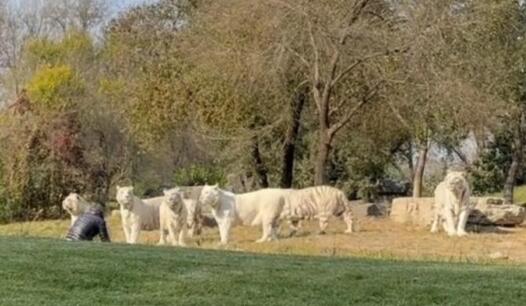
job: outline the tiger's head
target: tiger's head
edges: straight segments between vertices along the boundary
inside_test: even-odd
[[[166,189],[163,191],[164,195],[164,203],[173,211],[178,213],[182,211],[184,203],[183,202],[183,195],[179,188],[173,188],[169,189]]]
[[[455,194],[459,194],[463,193],[466,188],[467,184],[467,176],[466,172],[462,171],[449,171],[446,176],[444,181],[445,181],[447,189],[448,189]]]
[[[122,207],[126,209],[130,209],[133,205],[134,195],[134,189],[132,186],[128,186],[120,187],[122,186],[117,186],[116,200],[121,206]]]
[[[214,208],[218,206],[220,197],[220,192],[221,192],[218,185],[217,184],[215,185],[210,185],[212,186],[207,185],[203,186],[199,199],[199,202],[205,205],[208,205]]]

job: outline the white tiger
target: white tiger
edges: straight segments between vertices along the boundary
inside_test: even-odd
[[[201,203],[199,201],[199,197],[203,186],[176,186],[183,194],[184,199],[193,200],[191,201],[185,201],[187,208],[188,212],[187,217],[187,236],[192,237],[201,233],[204,220]]]
[[[141,229],[149,231],[159,229],[159,209],[164,197],[158,197],[142,200],[133,194],[133,187],[130,186],[124,187],[117,186],[117,201],[120,205],[122,224],[127,244],[128,243],[137,243]]]
[[[471,209],[470,197],[471,193],[465,172],[457,171],[449,171],[444,180],[436,188],[434,194],[435,199],[434,208],[434,217],[431,229],[432,234],[438,232],[440,222],[449,236],[463,236],[467,234],[465,230],[466,225]]]
[[[98,204],[94,203],[88,201],[77,193],[71,193],[63,200],[62,205],[63,209],[69,213],[71,217],[71,226],[78,218],[78,217],[84,213],[91,208],[97,207],[101,208]]]
[[[168,190],[164,190],[164,198],[160,207],[160,237],[159,244],[161,245],[166,244],[166,231],[168,231],[169,239],[172,245],[185,246],[184,237],[184,231],[188,213],[185,203],[186,201],[196,203],[192,200],[184,200],[180,189],[176,188],[173,188]]]
[[[353,233],[353,215],[350,203],[344,193],[340,190],[336,188],[328,186],[315,186],[297,190],[290,190],[286,199],[286,203],[282,214],[282,218],[288,219],[291,224],[291,236],[297,231],[298,225],[301,220],[310,219],[315,218],[319,220],[320,232],[323,235],[328,225],[329,216],[342,216],[347,226],[345,233]]]
[[[256,241],[259,242],[277,240],[277,230],[279,217],[285,203],[285,195],[282,189],[263,189],[258,191],[235,195],[234,193],[222,190],[216,185],[212,186],[204,186],[201,193],[200,202],[204,205],[209,205],[212,209],[212,213],[218,225],[220,234],[220,241],[222,245],[228,243],[231,227],[239,224],[255,226],[262,225],[262,237]]]

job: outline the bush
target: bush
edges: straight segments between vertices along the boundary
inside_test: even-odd
[[[496,135],[494,140],[481,154],[479,160],[474,163],[473,167],[470,171],[474,193],[479,194],[483,194],[494,193],[502,191],[506,177],[508,168],[510,167],[512,159],[511,153],[512,149],[510,145],[512,136],[510,133],[502,132]]]
[[[183,168],[177,171],[175,175],[175,184],[182,186],[195,186],[207,184],[218,184],[222,186],[226,186],[226,178],[223,171],[221,167],[215,166],[210,166],[194,164],[188,167]]]

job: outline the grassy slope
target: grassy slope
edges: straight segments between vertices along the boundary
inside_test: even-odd
[[[514,192],[514,203],[526,203],[526,185],[521,185],[523,186],[519,186],[515,187]]]
[[[318,228],[317,222],[307,222],[301,233],[295,238],[286,238],[287,228],[282,230],[283,237],[279,241],[268,243],[254,243],[261,236],[260,227],[234,227],[232,235],[232,240],[226,249],[230,250],[263,253],[297,255],[332,256],[345,257],[352,256],[382,259],[395,259],[429,261],[451,261],[487,263],[496,261],[491,257],[494,252],[501,252],[506,259],[501,258],[498,262],[526,263],[526,252],[524,252],[526,243],[526,228],[498,229],[495,233],[488,229],[480,229],[483,233],[475,233],[463,238],[450,238],[442,232],[435,235],[430,233],[429,229],[393,223],[388,219],[363,218],[357,221],[358,232],[351,235],[342,234],[345,228],[344,222],[340,220],[332,220],[327,235],[315,235]],[[35,237],[63,239],[69,226],[69,220],[49,220],[36,222],[14,223],[0,226],[0,235],[23,237]],[[205,229],[203,235],[187,240],[188,246],[206,249],[216,249],[219,237],[218,229]],[[119,216],[112,216],[108,221],[112,242],[123,242],[124,238]],[[141,244],[157,244],[159,237],[159,231],[141,232],[139,240]]]
[[[519,186],[515,186],[514,191],[514,197],[513,202],[516,203],[526,203],[526,185],[523,185]],[[498,193],[492,194],[492,196],[496,196],[501,197],[503,196],[502,192],[500,192]]]
[[[408,305],[448,304],[459,305],[524,305],[526,301],[526,267],[440,263],[417,263],[356,259],[343,259],[270,255],[258,255],[247,253],[114,244],[88,243],[72,243],[56,240],[0,237],[0,305],[169,305],[182,304],[205,305],[264,305],[323,305],[346,304],[365,305],[369,304]]]

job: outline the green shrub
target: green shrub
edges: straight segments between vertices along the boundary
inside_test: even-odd
[[[472,179],[473,190],[475,194],[481,194],[496,193],[502,191],[506,177],[508,168],[510,167],[512,158],[511,138],[513,137],[510,133],[502,132],[495,136],[494,140],[481,154],[479,159],[474,164],[470,172]]]
[[[175,177],[175,184],[182,186],[194,186],[208,184],[218,184],[222,186],[226,186],[226,178],[223,171],[221,167],[215,166],[210,166],[194,164],[188,167],[182,168],[176,172]]]

